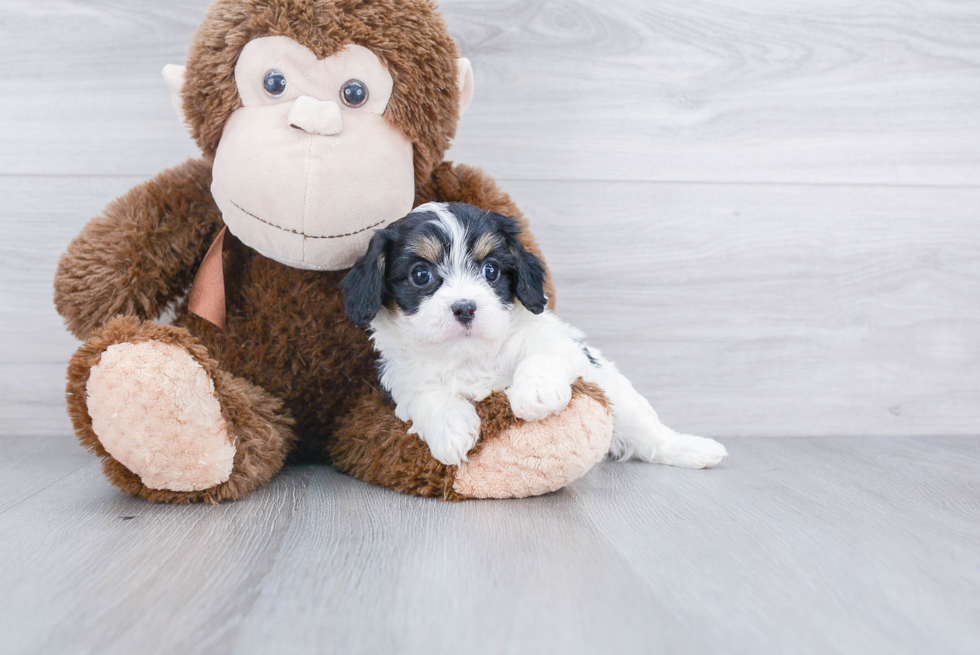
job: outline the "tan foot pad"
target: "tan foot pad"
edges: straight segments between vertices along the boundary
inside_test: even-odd
[[[613,423],[610,411],[605,405],[585,394],[577,394],[564,411],[537,422],[522,422],[504,432],[499,438],[492,441],[459,467],[454,486],[456,492],[472,498],[510,498],[534,496],[557,490],[578,479],[604,458],[609,448],[613,430]]]
[[[92,368],[87,385],[88,410],[94,431],[108,453],[138,476],[148,488],[182,492],[204,490],[229,480],[236,450],[229,438],[212,381],[202,366],[180,347],[156,342],[113,344],[102,354],[100,362]]]

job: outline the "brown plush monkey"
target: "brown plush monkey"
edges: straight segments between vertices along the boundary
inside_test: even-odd
[[[442,20],[429,0],[217,0],[196,35],[185,71],[170,66],[164,71],[203,157],[162,173],[116,201],[85,227],[59,262],[54,302],[73,334],[85,341],[69,364],[68,406],[80,442],[104,459],[105,475],[123,491],[151,500],[180,503],[237,499],[271,479],[289,456],[326,461],[361,479],[412,494],[450,499],[529,496],[556,489],[585,474],[608,450],[613,423],[602,392],[580,382],[566,411],[535,424],[518,421],[500,393],[479,404],[482,438],[463,467],[442,466],[396,417],[375,386],[374,355],[365,332],[348,322],[338,284],[377,228],[427,201],[460,201],[519,218],[519,210],[493,180],[475,168],[441,161],[474,88],[469,62],[461,60]],[[194,294],[219,310],[212,323],[188,311],[188,294],[197,275]],[[177,316],[172,326],[152,322],[170,308]],[[525,232],[524,245],[538,254],[536,242]]]

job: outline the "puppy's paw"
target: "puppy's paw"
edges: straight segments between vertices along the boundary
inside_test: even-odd
[[[461,400],[459,403],[455,403],[446,408],[439,417],[433,419],[422,426],[413,426],[413,430],[426,442],[433,457],[444,465],[458,465],[467,459],[467,454],[478,442],[480,431],[480,419],[474,407],[470,402]]]
[[[519,377],[506,392],[513,412],[518,418],[528,421],[539,421],[549,416],[560,412],[567,407],[571,399],[571,386],[563,377],[544,374],[529,374]]]
[[[696,469],[710,468],[721,462],[728,454],[727,450],[724,445],[712,439],[690,435],[678,435],[683,438],[671,444],[669,448],[657,455],[656,461],[673,466]]]

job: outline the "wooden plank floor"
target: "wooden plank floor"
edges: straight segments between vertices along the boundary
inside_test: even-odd
[[[415,499],[370,486],[319,466],[289,468],[269,486],[233,505],[180,507],[153,505],[125,496],[104,481],[96,461],[62,437],[4,437],[4,449],[18,456],[0,459],[0,481],[16,476],[17,494],[0,513],[0,651],[12,653],[600,653],[963,653],[980,652],[980,440],[972,438],[737,438],[726,441],[733,456],[715,470],[694,472],[636,463],[604,463],[566,490],[538,499],[451,504]],[[28,476],[22,467],[31,457],[54,464]]]

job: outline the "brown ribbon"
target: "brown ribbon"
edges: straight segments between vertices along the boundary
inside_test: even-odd
[[[221,329],[225,329],[226,323],[226,306],[223,261],[223,252],[229,238],[232,238],[227,227],[223,227],[208,250],[198,270],[189,295],[189,311],[210,322]]]

